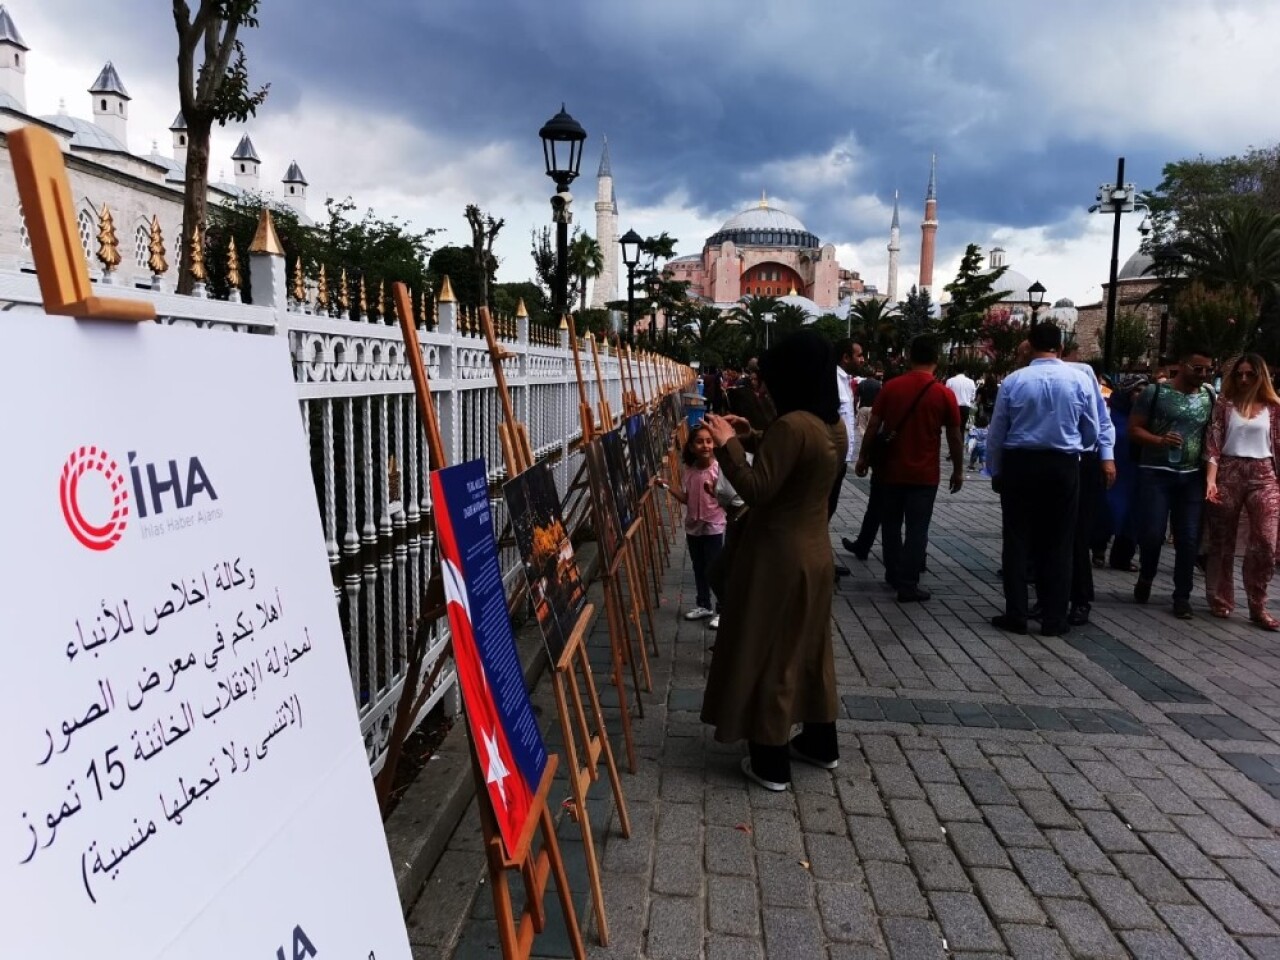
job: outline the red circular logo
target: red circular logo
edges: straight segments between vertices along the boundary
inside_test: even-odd
[[[106,451],[94,446],[82,446],[71,453],[62,469],[59,487],[60,503],[64,518],[71,532],[81,544],[90,549],[100,551],[108,550],[119,541],[126,526],[129,513],[129,496],[124,477],[115,461]],[[81,503],[82,495],[99,514],[109,514],[102,524],[92,523],[85,518]],[[87,492],[81,481],[88,481],[91,476],[98,490]]]

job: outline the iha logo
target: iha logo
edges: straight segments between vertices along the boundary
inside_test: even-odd
[[[181,511],[192,506],[198,495],[217,502],[218,496],[197,456],[188,458],[184,473],[175,459],[157,463],[139,463],[135,451],[128,452],[129,484],[117,463],[108,452],[95,446],[81,446],[70,455],[63,467],[59,487],[61,507],[69,530],[81,544],[92,550],[106,551],[119,542],[128,522],[131,498],[139,518],[158,517],[168,508]],[[181,529],[192,521],[179,517],[170,522]],[[93,516],[96,522],[90,522],[86,515]],[[96,483],[84,482],[96,478]]]
[[[117,463],[106,451],[94,446],[83,446],[72,452],[63,466],[59,486],[60,501],[64,518],[71,532],[81,544],[92,550],[103,551],[110,549],[119,541],[127,524],[129,513],[129,493]],[[104,522],[96,525],[87,520],[80,504],[83,496],[82,481],[91,475],[97,478],[99,487],[104,484],[109,494],[106,498],[99,496],[101,512],[109,514]]]

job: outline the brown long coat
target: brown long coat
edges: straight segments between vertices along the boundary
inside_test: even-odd
[[[735,439],[716,451],[723,473],[750,508],[732,559],[701,715],[703,721],[716,726],[715,739],[726,743],[742,739],[769,745],[786,745],[795,722],[834,722],[838,708],[832,649],[831,614],[834,572],[828,533],[827,502],[848,442],[843,424],[828,425],[812,414],[794,411],[775,420],[759,439],[753,464],[748,465],[743,446]]]

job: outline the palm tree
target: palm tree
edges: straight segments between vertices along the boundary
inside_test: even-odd
[[[1166,275],[1179,274],[1188,280],[1200,282],[1210,289],[1226,289],[1237,295],[1252,295],[1264,309],[1280,300],[1280,215],[1266,213],[1256,207],[1213,213],[1205,223],[1196,225],[1170,244],[1168,249],[1159,256],[1152,268]]]
[[[763,316],[767,314],[775,315],[779,308],[779,301],[773,296],[745,296],[739,300],[737,305],[727,314],[727,319],[742,326],[751,351],[757,354],[765,348],[767,337],[767,326]]]
[[[691,346],[693,354],[700,360],[704,367],[719,367],[736,354],[741,345],[738,341],[741,329],[730,321],[729,317],[714,305],[704,304],[689,311],[680,331],[681,338]]]
[[[901,317],[897,304],[889,304],[887,299],[870,298],[858,301],[850,308],[849,323],[852,336],[864,338],[867,350],[883,357],[897,341],[897,322]]]
[[[603,252],[597,240],[585,232],[574,237],[567,250],[567,263],[570,274],[576,279],[581,309],[587,309],[587,282],[600,276],[604,268],[604,257]]]

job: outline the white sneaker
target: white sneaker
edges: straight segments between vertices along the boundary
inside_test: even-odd
[[[717,613],[711,617],[708,623],[708,627],[713,630],[717,630],[720,623],[720,615]]]
[[[747,779],[765,789],[774,792],[781,792],[785,791],[789,788],[790,784],[771,781],[765,779],[759,776],[752,770],[750,756],[742,758],[740,768]]]
[[[696,606],[684,615],[684,618],[689,621],[694,621],[708,618],[714,616],[714,611],[700,606]]]

